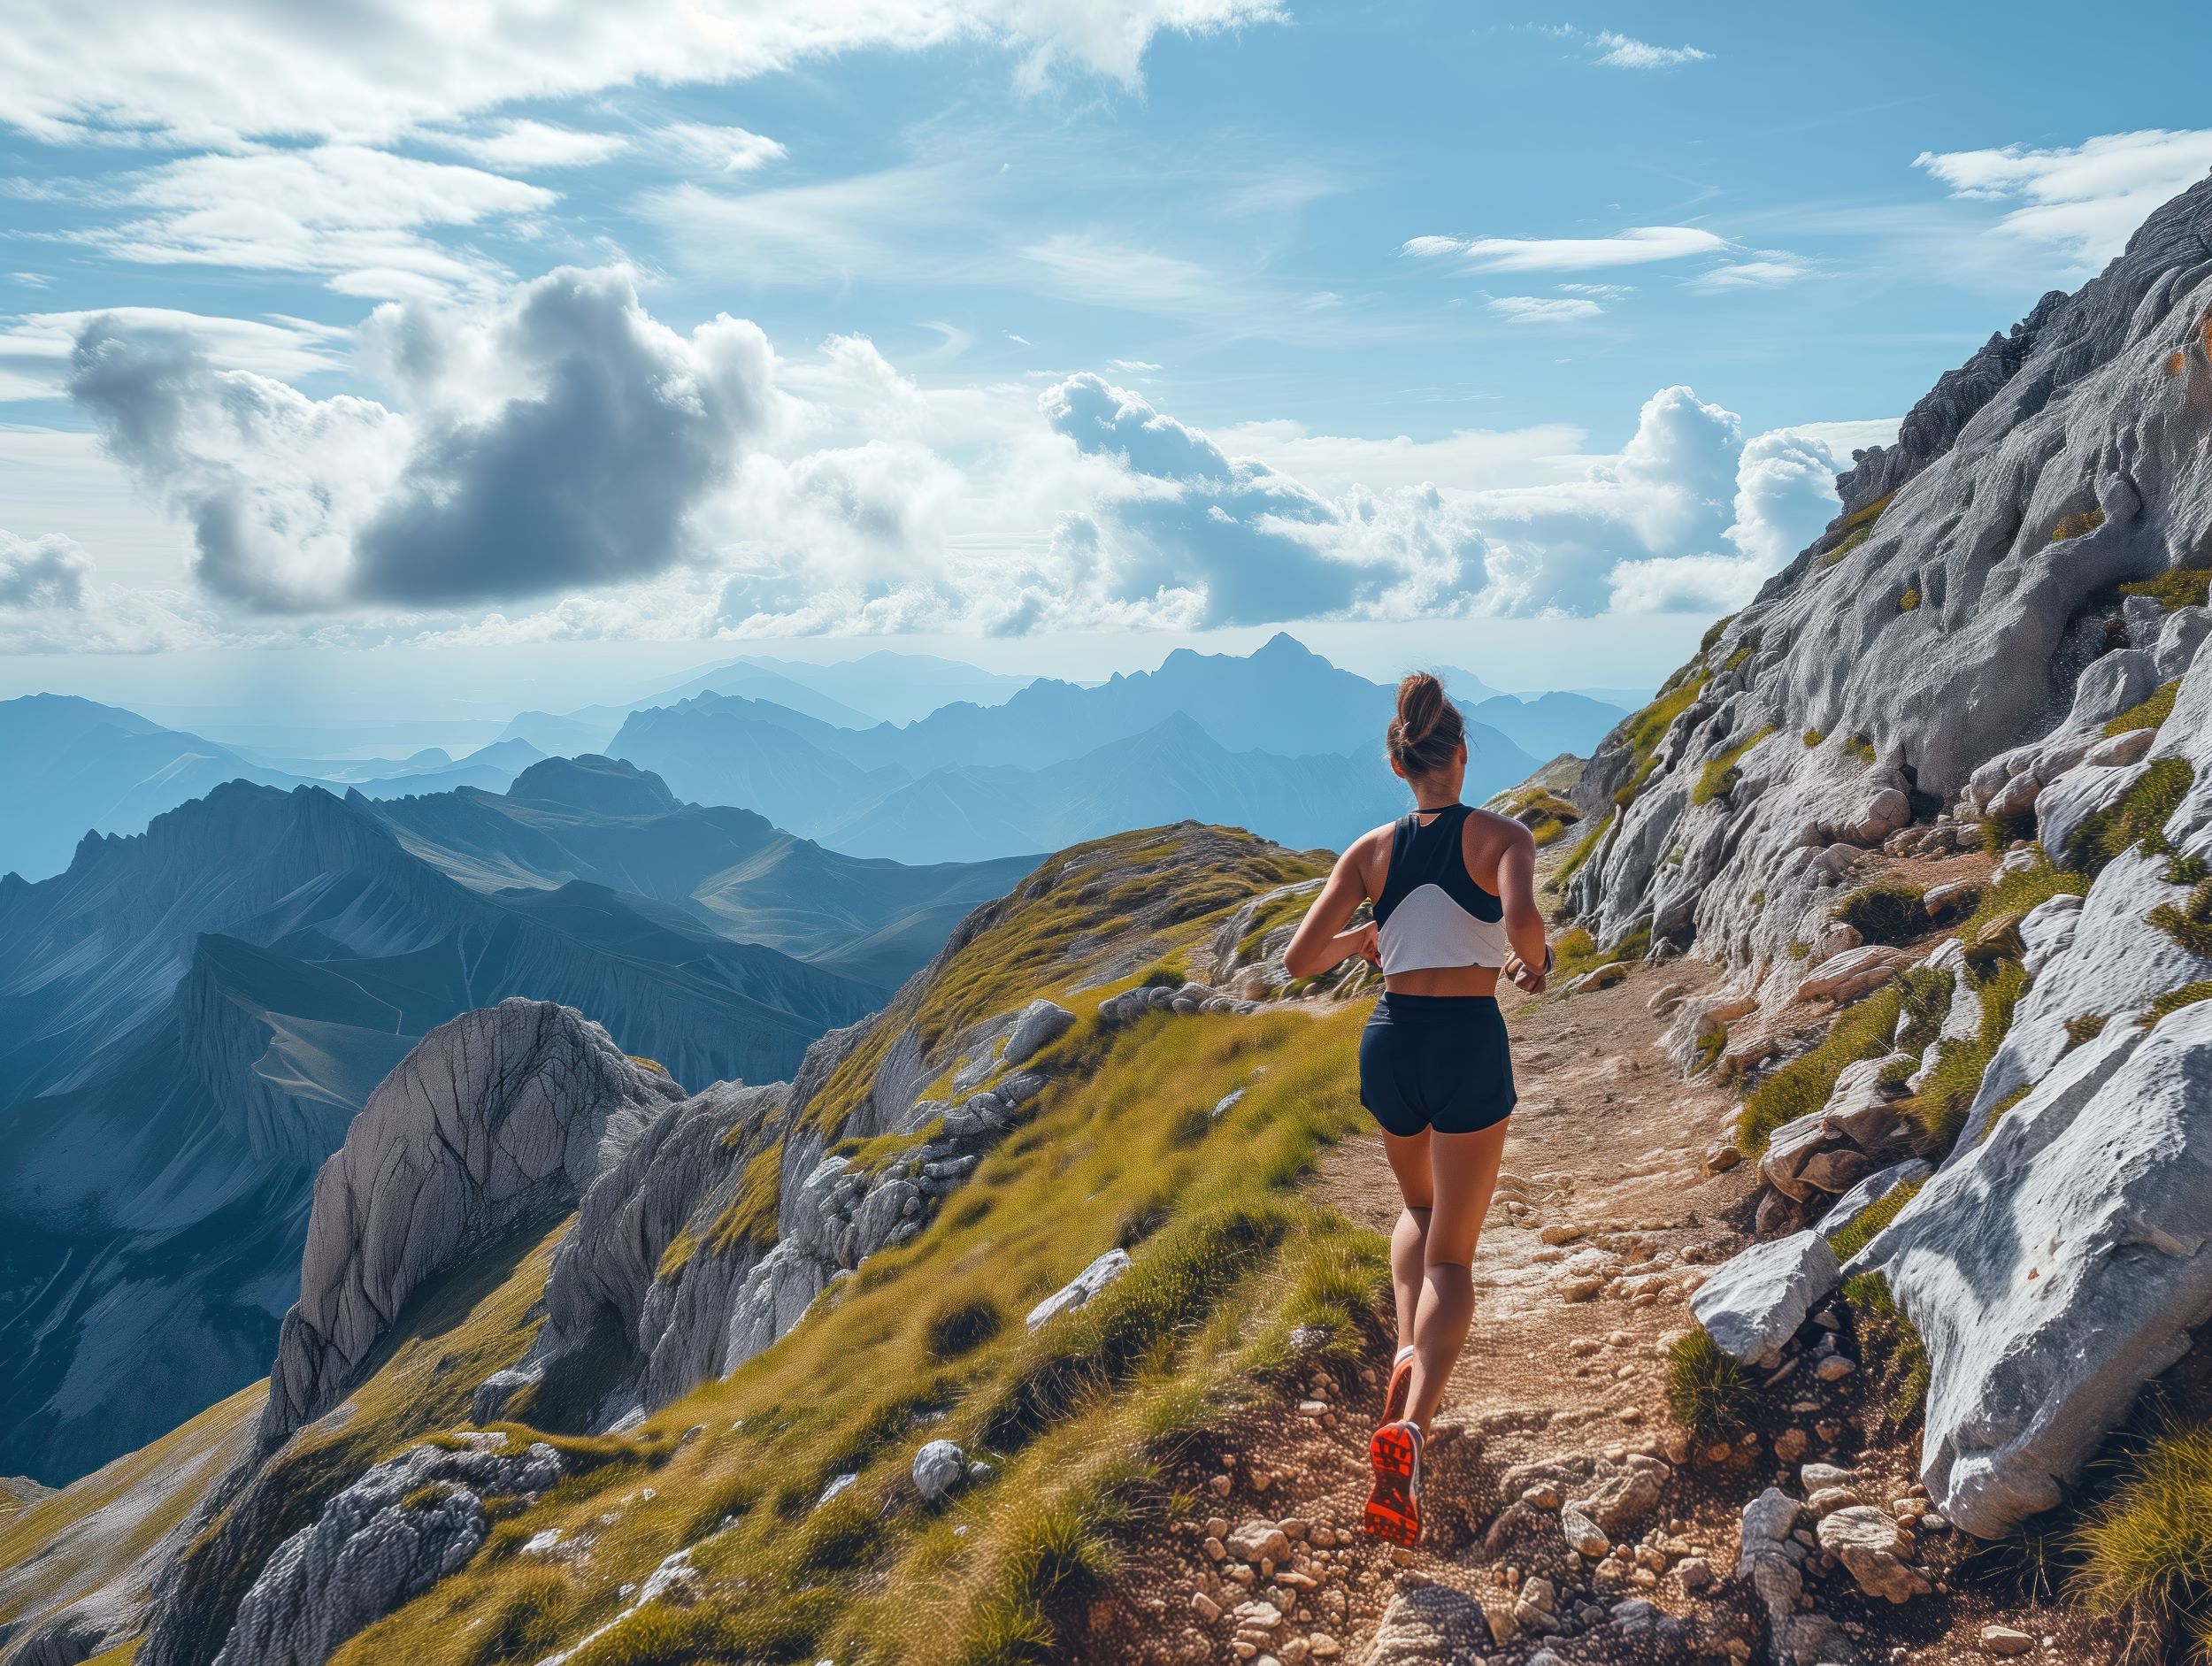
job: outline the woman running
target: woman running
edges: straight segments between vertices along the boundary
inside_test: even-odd
[[[1507,1037],[1494,993],[1501,970],[1522,990],[1541,993],[1553,964],[1534,891],[1534,840],[1515,820],[1458,802],[1468,760],[1462,717],[1432,674],[1406,676],[1386,740],[1392,768],[1414,791],[1415,811],[1356,841],[1340,856],[1284,954],[1286,972],[1310,978],[1357,955],[1381,967],[1385,984],[1358,1049],[1362,1102],[1377,1120],[1404,1207],[1392,1237],[1392,1262],[1399,1342],[1381,1424],[1370,1445],[1375,1479],[1363,1523],[1367,1531],[1407,1547],[1419,1539],[1423,1444],[1471,1325],[1473,1299],[1470,1268],[1493,1191],[1516,1095]],[[1362,900],[1372,900],[1372,922],[1347,928]]]

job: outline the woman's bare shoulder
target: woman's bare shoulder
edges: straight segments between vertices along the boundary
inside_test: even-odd
[[[1499,848],[1513,843],[1532,841],[1532,835],[1525,825],[1515,818],[1484,809],[1473,809],[1466,820],[1470,835]]]

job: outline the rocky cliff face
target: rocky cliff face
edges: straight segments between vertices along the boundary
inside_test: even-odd
[[[1804,1050],[1810,1022],[1909,973],[1894,1034],[1877,1036],[1814,1110],[1744,1137],[1773,1188],[1761,1220],[1793,1226],[1916,1142],[1939,1170],[1893,1168],[1838,1215],[1899,1182],[1921,1187],[1844,1272],[1878,1272],[1931,1355],[1922,1477],[1953,1520],[1993,1536],[2053,1502],[2147,1379],[2177,1360],[2212,1309],[2212,1243],[2203,1209],[2212,1141],[2212,656],[2202,655],[2212,552],[2212,180],[2154,213],[2107,272],[2073,296],[2055,296],[1937,386],[1890,449],[1865,455],[1840,482],[1846,512],[1602,748],[1576,792],[1601,824],[1566,886],[1571,907],[1603,942],[1706,955],[1734,971],[1727,989],[1685,1005],[1674,1033],[1684,1063],[1754,1073]],[[1903,884],[1900,864],[1983,846],[2005,854],[1994,873],[1940,893]],[[1762,1248],[1795,1295],[1823,1296],[1838,1270],[1784,1251],[1810,1234]],[[1963,913],[1972,917],[1932,951],[1899,946]],[[1717,1338],[1741,1318],[1717,1280],[1709,1313]]]

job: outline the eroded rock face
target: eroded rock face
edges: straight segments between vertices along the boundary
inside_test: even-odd
[[[464,1015],[433,1031],[373,1094],[338,1150],[319,1171],[303,1263],[301,1297],[284,1319],[261,1431],[271,1444],[336,1404],[414,1289],[470,1248],[523,1221],[572,1209],[595,1176],[680,1092],[665,1076],[632,1063],[600,1027],[569,1008],[518,998]]]
[[[1847,511],[1868,510],[1893,492],[1877,518],[1839,522],[1765,587],[1686,672],[1698,687],[1658,741],[1640,787],[1569,886],[1571,910],[1609,944],[1648,922],[1656,939],[1696,942],[1775,992],[1793,988],[1810,967],[1784,951],[1818,940],[1832,901],[1836,851],[1878,844],[1901,801],[1924,816],[1954,801],[1974,816],[2016,778],[2021,811],[2101,741],[2103,721],[2150,692],[2194,646],[2153,613],[2101,613],[2111,586],[2199,562],[2212,534],[2212,454],[2201,443],[2212,372],[2198,324],[2212,305],[2212,269],[2193,227],[2212,205],[2208,181],[2154,213],[2108,270],[2073,296],[2048,298],[2014,336],[1952,376],[1907,421],[1908,439],[1844,478]],[[1576,789],[1594,815],[1645,768],[1623,728],[1602,746]],[[1733,787],[1697,805],[1691,791],[1713,759],[1740,748]]]
[[[553,1448],[539,1442],[513,1455],[488,1450],[417,1447],[368,1470],[330,1501],[314,1524],[286,1540],[270,1558],[239,1605],[229,1635],[215,1658],[216,1666],[319,1666],[342,1643],[398,1608],[474,1555],[489,1530],[483,1503],[488,1497],[540,1493],[559,1481],[562,1463]]]

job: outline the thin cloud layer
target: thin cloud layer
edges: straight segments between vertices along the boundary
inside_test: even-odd
[[[1996,224],[2001,234],[2033,244],[2061,250],[2084,267],[2100,265],[2122,250],[2129,236],[2157,207],[2202,180],[2212,165],[2212,130],[2150,129],[2095,136],[2078,146],[2040,149],[2017,145],[1953,152],[1922,152],[1915,162],[1963,199],[2016,204]]]
[[[0,119],[35,138],[55,142],[126,142],[147,139],[230,150],[259,137],[381,142],[524,99],[553,100],[639,84],[675,85],[740,80],[855,50],[913,50],[962,41],[989,43],[1014,54],[1019,83],[1035,89],[1068,73],[1135,86],[1151,40],[1164,30],[1197,34],[1280,18],[1274,0],[1146,0],[1105,7],[1082,0],[871,0],[833,7],[786,0],[726,12],[676,0],[646,0],[623,6],[492,0],[465,7],[394,0],[353,7],[343,29],[331,27],[326,8],[212,0],[184,8],[159,0],[114,0],[88,29],[83,6],[63,0],[19,0],[9,11],[9,50],[0,56]]]

